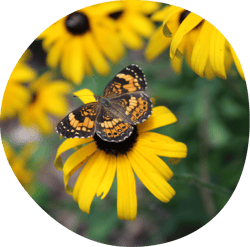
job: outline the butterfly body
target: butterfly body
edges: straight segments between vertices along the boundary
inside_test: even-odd
[[[145,76],[141,70],[137,65],[130,65],[117,74],[109,83],[105,88],[103,96],[95,96],[96,102],[92,102],[79,107],[67,115],[64,119],[60,121],[56,128],[57,132],[67,138],[73,138],[77,137],[82,138],[87,138],[92,136],[96,133],[102,140],[110,142],[119,142],[123,141],[130,136],[133,130],[133,126],[146,120],[152,114],[152,103],[150,99],[144,91],[146,90],[146,83]]]

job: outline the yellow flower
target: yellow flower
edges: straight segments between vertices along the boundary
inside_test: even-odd
[[[73,196],[74,200],[78,203],[81,210],[86,213],[90,213],[90,208],[95,195],[100,196],[102,200],[109,191],[114,179],[116,173],[117,175],[117,213],[119,218],[132,221],[136,219],[137,211],[137,203],[136,188],[134,172],[151,193],[157,198],[163,202],[169,202],[176,192],[174,190],[167,181],[173,176],[173,173],[163,160],[157,156],[176,158],[185,158],[187,154],[187,148],[185,144],[178,142],[167,136],[148,131],[176,122],[176,118],[170,110],[163,106],[153,107],[153,112],[149,119],[141,124],[136,125],[134,132],[123,142],[119,143],[105,142],[96,135],[92,138],[82,139],[67,139],[62,143],[58,149],[55,161],[56,168],[63,171],[66,192]],[[63,166],[61,158],[61,154],[68,150],[80,146],[80,148],[67,158]],[[69,181],[72,175],[81,167],[83,167],[78,178],[73,188],[68,185]],[[93,97],[79,97],[86,103],[93,101]],[[88,90],[91,93],[88,89],[84,93],[86,95]],[[79,93],[75,95],[81,95],[83,93]]]
[[[148,1],[128,0],[123,1],[119,1],[115,2],[104,3],[104,6],[108,6],[112,4],[116,7],[113,12],[109,14],[109,17],[116,21],[117,26],[119,35],[123,43],[129,48],[135,50],[141,49],[144,45],[144,41],[142,37],[149,38],[153,32],[155,28],[154,23],[146,16],[151,14],[155,11],[160,8],[160,3]]]
[[[47,59],[47,64],[53,68],[57,67],[60,63],[62,73],[67,79],[71,80],[76,84],[80,84],[85,74],[91,75],[92,71],[92,65],[100,75],[106,75],[110,70],[109,64],[106,57],[113,62],[118,62],[124,54],[124,48],[116,32],[115,23],[107,16],[114,8],[111,3],[110,7],[106,8],[102,8],[102,4],[87,7],[73,13],[61,19],[52,25],[41,34],[38,38],[43,39],[42,44],[44,49],[48,52]]]
[[[67,113],[68,109],[68,105],[65,99],[65,95],[71,91],[71,86],[61,80],[53,80],[53,76],[50,72],[46,72],[36,80],[31,82],[29,87],[32,96],[30,101],[28,105],[24,108],[20,114],[19,119],[21,123],[26,126],[32,126],[34,125],[40,129],[43,134],[50,134],[54,129],[49,117],[48,114],[51,114],[57,117],[63,117]]]
[[[9,143],[3,139],[2,138],[3,147],[10,165],[14,173],[19,181],[25,189],[30,191],[30,185],[34,177],[34,175],[33,171],[27,168],[27,163],[31,153],[35,153],[34,152],[37,147],[33,144],[27,144],[17,155]]]
[[[181,73],[182,59],[183,55],[186,55],[186,60],[189,65],[199,76],[204,77],[206,76],[208,79],[212,79],[216,76],[224,79],[228,78],[226,72],[232,67],[233,60],[240,75],[244,80],[244,75],[239,61],[232,47],[223,35],[214,26],[204,19],[197,15],[179,7],[173,6],[168,6],[151,17],[156,21],[163,21],[163,25],[154,33],[150,40],[145,52],[145,55],[148,60],[153,60],[167,48],[170,46],[170,50],[171,64],[176,73]]]
[[[25,64],[26,58],[26,52],[20,59],[16,65],[10,77],[4,93],[3,98],[1,110],[1,120],[6,120],[4,119],[14,117],[16,116],[26,107],[30,100],[31,95],[30,94],[29,89],[22,84],[27,83],[28,83],[36,77],[36,73],[32,68]]]

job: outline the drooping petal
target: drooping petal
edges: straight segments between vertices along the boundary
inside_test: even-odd
[[[205,69],[207,62],[209,54],[210,38],[211,38],[212,26],[210,23],[205,21],[203,24],[203,25],[198,38],[194,46],[191,58],[191,66],[194,71],[201,77],[204,77],[205,75]]]
[[[211,65],[213,69],[213,70],[217,76],[223,79],[225,79],[227,78],[225,66],[225,46],[226,40],[222,33],[209,23],[209,24],[211,27],[210,41],[210,45],[209,56]],[[203,31],[202,29],[201,33]]]
[[[64,181],[65,187],[66,193],[67,191],[70,195],[71,194],[73,190],[72,188],[68,186],[68,182],[73,173],[85,163],[93,154],[97,149],[97,147],[95,143],[93,142],[83,147],[76,151],[71,155],[69,157],[66,161],[63,167]]]
[[[78,177],[76,182],[74,186],[73,193],[72,195],[74,200],[79,204],[79,203],[78,199],[80,194],[80,190],[82,187],[82,185],[86,177],[87,172],[88,173],[92,166],[98,159],[101,153],[101,151],[98,151],[94,153],[85,165]]]
[[[178,142],[177,142],[173,139],[164,135],[152,132],[144,132],[146,133],[141,133],[137,141],[138,145],[141,145],[150,148],[156,155],[168,157],[179,158],[185,158],[187,155],[187,147],[184,143]]]
[[[98,162],[92,162],[93,155],[84,167],[81,173],[85,177],[83,178],[81,187],[79,191],[78,202],[80,209],[84,212],[89,213],[91,204],[98,189],[103,180],[107,170],[109,163],[110,159],[110,155],[108,155],[100,150],[100,154],[98,156]]]
[[[137,211],[137,201],[136,188],[136,184],[133,171],[132,170],[131,165],[128,159],[125,155],[118,155],[117,158],[117,212],[118,218],[126,220],[130,220],[133,221],[136,219]]]
[[[168,183],[158,172],[148,160],[144,158],[141,154],[134,150],[133,150],[128,153],[128,158],[133,169],[136,174],[141,181],[154,196],[163,202],[169,202],[170,199],[174,196],[175,192],[174,190]]]
[[[151,151],[151,149],[144,146],[136,145],[134,148],[142,155],[148,160],[148,162],[152,164],[159,173],[160,175],[164,177],[167,181],[170,180],[173,175],[173,173],[166,163],[164,161]]]
[[[153,112],[151,116],[150,116],[148,120],[139,125],[138,126],[138,130],[139,132],[143,132],[151,130],[157,128],[176,122],[177,120],[173,113],[167,108],[163,106],[158,106],[153,108]]]
[[[55,160],[54,162],[55,166],[58,170],[62,170],[63,168],[62,162],[61,159],[61,154],[70,149],[76,147],[93,141],[93,138],[86,138],[88,139],[80,138],[76,138],[72,139],[66,139],[59,147],[57,151]]]
[[[175,34],[172,40],[170,48],[170,57],[173,59],[177,54],[179,50],[178,51],[178,46],[179,46],[184,36],[198,25],[203,19],[203,18],[193,13],[190,13],[181,24]]]
[[[100,195],[103,200],[108,193],[111,187],[114,180],[115,175],[117,166],[117,163],[116,156],[112,155],[111,157],[110,155],[110,159],[106,173],[96,193],[99,198]]]

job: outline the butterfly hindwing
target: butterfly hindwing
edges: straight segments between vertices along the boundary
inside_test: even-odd
[[[102,140],[110,142],[119,142],[123,141],[131,135],[133,130],[133,126],[130,124],[126,122],[121,118],[113,115],[107,108],[101,107],[100,113],[98,116],[96,124],[96,133]]]
[[[82,106],[76,109],[67,115],[64,119],[59,122],[56,128],[59,134],[63,135],[64,137],[71,138],[77,137],[82,138],[87,138],[93,136],[95,133],[96,125],[96,121],[98,113],[100,107],[99,106],[96,102],[94,102]]]
[[[123,94],[135,92],[140,91],[145,91],[147,86],[145,76],[141,69],[136,65],[132,64],[120,71],[109,83],[106,87],[104,91],[103,97],[111,98],[116,97]]]
[[[143,92],[139,92],[141,93],[134,93],[126,94],[116,98],[112,99],[111,98],[111,103],[120,107],[122,107],[126,117],[128,116],[133,125],[140,123],[141,123],[147,119],[152,113],[152,103],[149,97]]]

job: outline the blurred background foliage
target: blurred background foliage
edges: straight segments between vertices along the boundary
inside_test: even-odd
[[[49,135],[43,135],[20,125],[17,118],[13,118],[1,121],[1,136],[11,147],[12,151],[17,157],[28,143],[33,143],[38,146],[26,161],[26,168],[34,173],[33,178],[28,187],[24,186],[27,191],[42,209],[60,223],[69,229],[85,237],[102,243],[127,246],[159,244],[177,239],[187,235],[200,228],[213,218],[225,205],[230,198],[241,176],[246,156],[249,131],[249,113],[246,83],[237,72],[236,68],[232,67],[226,80],[216,78],[210,81],[195,74],[184,62],[182,73],[177,76],[170,67],[169,49],[152,62],[147,62],[144,56],[144,49],[137,51],[127,50],[125,55],[117,65],[111,64],[111,73],[105,77],[94,72],[94,82],[91,76],[85,77],[80,85],[72,85],[72,93],[83,88],[88,88],[98,95],[102,95],[104,88],[114,75],[128,65],[134,63],[139,65],[143,70],[146,76],[148,84],[148,96],[155,98],[155,105],[163,105],[167,107],[176,115],[178,122],[158,129],[157,132],[164,134],[186,144],[188,148],[188,154],[186,159],[182,159],[179,164],[171,165],[167,158],[161,157],[170,167],[175,174],[169,182],[177,193],[170,202],[165,204],[156,199],[137,179],[138,214],[135,222],[129,222],[118,219],[116,209],[116,181],[112,186],[111,190],[105,199],[95,198],[89,215],[82,212],[73,198],[65,193],[63,182],[63,174],[55,169],[53,164],[57,148],[63,142],[55,132]],[[26,63],[30,66],[40,75],[51,69],[45,65],[46,52],[42,49],[41,40],[35,40],[28,49],[31,53],[30,59]],[[66,98],[71,110],[82,104],[80,100],[69,93]],[[53,70],[54,76],[58,79],[65,79],[58,68]],[[59,119],[51,114],[50,119],[55,127]]]

